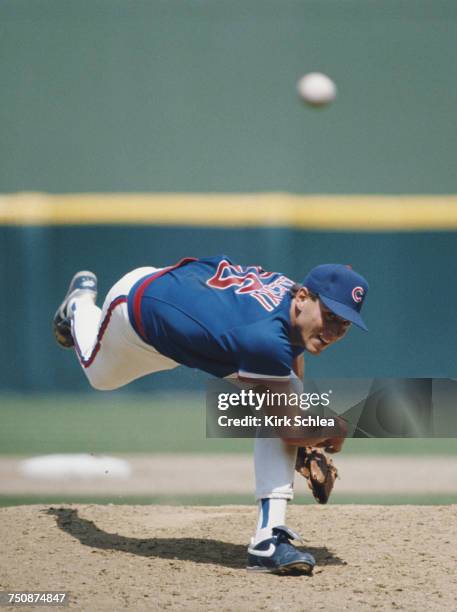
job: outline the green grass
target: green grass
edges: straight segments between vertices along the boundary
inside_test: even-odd
[[[102,497],[82,495],[42,495],[38,496],[26,495],[0,495],[0,507],[37,504],[52,505],[78,504],[153,505],[194,505],[198,506],[243,505],[251,505],[255,503],[252,495],[244,494],[237,495],[204,495],[142,496],[106,496]],[[340,504],[373,505],[438,505],[457,504],[457,494],[393,495],[369,494],[345,495],[334,492],[330,505]],[[311,496],[303,496],[299,495],[292,505],[314,505],[315,503]]]
[[[92,394],[76,396],[0,396],[0,454],[33,454],[65,452],[130,453],[205,453],[248,452],[252,447],[252,440],[207,440],[205,428],[205,408],[204,397],[176,395],[171,397],[141,395],[132,397],[114,394]]]
[[[206,439],[205,426],[205,399],[203,394],[149,395],[129,395],[113,393],[95,393],[80,395],[0,395],[0,455],[27,455],[62,452],[130,453],[231,453],[250,452],[254,441],[247,439]],[[457,454],[456,439],[372,439],[348,440],[345,446],[345,454],[416,455]]]
[[[97,394],[81,395],[24,396],[8,395],[0,396],[0,455],[30,455],[63,452],[130,453],[248,453],[252,451],[253,441],[244,439],[205,439],[205,395],[145,395]],[[0,495],[0,506],[9,506],[38,503],[43,504],[86,503],[200,505],[253,504],[253,495],[236,495],[112,496],[99,497],[75,495],[63,496]],[[344,455],[420,455],[457,454],[456,439],[361,439],[346,441]],[[346,504],[442,504],[457,503],[457,495],[345,495],[334,492],[331,503]],[[296,504],[314,504],[311,497],[297,496]]]

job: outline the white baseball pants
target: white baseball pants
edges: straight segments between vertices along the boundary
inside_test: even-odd
[[[74,299],[74,309],[72,323],[72,332],[79,361],[92,387],[98,390],[114,390],[148,374],[177,367],[178,363],[167,357],[162,355],[153,347],[142,340],[131,325],[128,314],[127,297],[130,290],[139,279],[160,269],[152,267],[143,267],[134,270],[123,277],[111,288],[106,297],[102,309],[96,306],[90,297],[84,296]],[[285,444],[279,438],[255,438],[255,457],[256,499],[271,498],[292,499],[296,448]]]
[[[153,372],[175,368],[180,364],[157,352],[155,348],[143,341],[130,324],[127,305],[127,297],[130,290],[140,278],[160,270],[152,267],[143,267],[134,270],[123,277],[108,292],[101,310],[86,296],[74,300],[74,310],[72,322],[72,332],[79,361],[92,387],[99,390],[111,390],[119,388],[137,379]]]

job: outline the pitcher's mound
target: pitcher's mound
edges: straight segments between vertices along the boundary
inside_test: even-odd
[[[235,611],[270,610],[294,611],[311,610],[423,609],[442,610],[457,609],[457,585],[455,575],[457,563],[457,506],[290,506],[287,525],[302,534],[308,550],[316,557],[317,565],[313,577],[299,576],[252,575],[245,570],[246,548],[256,522],[256,508],[247,506],[199,507],[66,505],[61,507],[25,506],[0,509],[0,531],[2,567],[0,574],[0,591],[70,591],[70,607],[86,610],[150,610]]]

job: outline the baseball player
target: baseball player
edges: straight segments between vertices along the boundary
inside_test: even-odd
[[[225,255],[203,258],[187,258],[174,265],[163,268],[143,267],[126,274],[109,290],[101,310],[96,304],[98,278],[91,272],[78,272],[71,281],[68,291],[53,320],[54,334],[62,347],[73,347],[91,386],[100,390],[116,389],[148,374],[182,365],[199,369],[219,378],[233,375],[256,384],[288,383],[304,376],[304,351],[317,356],[344,336],[352,324],[366,330],[360,311],[368,289],[367,281],[349,267],[338,264],[325,264],[312,269],[300,286],[281,273],[264,271],[261,267],[239,265]],[[248,570],[278,573],[311,573],[316,562],[310,553],[299,551],[291,542],[299,537],[285,525],[287,502],[293,498],[293,484],[297,450],[304,443],[297,440],[258,437],[255,441],[254,455],[258,517],[257,527],[248,549]],[[306,440],[307,445],[324,447],[331,452],[339,452],[344,438]]]

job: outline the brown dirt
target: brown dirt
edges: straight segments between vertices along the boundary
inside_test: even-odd
[[[286,577],[248,574],[244,568],[246,548],[255,520],[255,507],[236,506],[212,507],[120,506],[74,505],[56,507],[36,506],[0,508],[0,539],[1,543],[0,590],[70,590],[70,607],[81,610],[144,610],[235,611],[270,610],[274,611],[317,610],[399,610],[417,611],[425,606],[432,610],[457,610],[457,586],[455,569],[457,565],[457,506],[369,506],[289,507],[288,523],[303,535],[307,549],[315,555],[318,564],[313,576]]]

